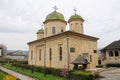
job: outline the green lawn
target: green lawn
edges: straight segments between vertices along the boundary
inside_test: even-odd
[[[45,74],[38,72],[31,73],[31,70],[23,70],[20,68],[18,66],[16,70],[16,67],[12,66],[9,64],[4,64],[6,65],[1,65],[4,67],[18,72],[32,77],[37,78],[41,80],[67,80],[62,77],[52,75],[48,74],[47,75],[45,78],[44,75]]]
[[[4,80],[3,79],[6,75],[2,72],[0,70],[0,80]]]

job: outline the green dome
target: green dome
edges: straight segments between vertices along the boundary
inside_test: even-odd
[[[79,18],[83,19],[80,15],[76,14],[73,15],[69,18],[72,19]]]
[[[84,21],[84,19],[80,16],[81,15],[76,14],[72,15],[68,21],[69,22],[75,20],[79,20]]]
[[[49,14],[48,15],[45,20],[45,22],[49,20],[56,20],[56,19],[60,20],[65,21],[63,14],[60,13],[56,11],[53,12]]]
[[[37,33],[38,34],[39,33],[43,33],[44,31],[44,29],[42,28],[38,30]]]

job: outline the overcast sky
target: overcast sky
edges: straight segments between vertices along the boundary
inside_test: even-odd
[[[84,30],[85,34],[96,37],[100,38],[98,41],[98,48],[102,48],[112,42],[120,39],[120,0],[0,0],[0,44],[3,44],[7,46],[8,50],[28,50],[28,47],[27,42],[32,41],[36,39],[36,34],[37,30],[41,28],[42,22],[44,22],[45,19],[47,15],[53,11],[54,11],[53,6],[55,6],[56,5],[58,9],[58,12],[61,12],[64,16],[66,21],[68,20],[70,16],[74,14],[74,13],[73,9],[76,8],[77,10],[77,14],[81,15],[85,20],[84,25]]]

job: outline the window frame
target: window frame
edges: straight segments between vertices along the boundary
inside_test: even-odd
[[[56,34],[56,28],[54,27],[52,27],[52,34]]]
[[[70,49],[70,53],[75,53],[75,48],[71,47]]]
[[[115,53],[115,57],[118,57],[119,56],[119,51],[116,50],[116,51],[113,52]],[[116,54],[118,54],[116,55]],[[117,53],[116,52],[117,52]]]
[[[39,60],[41,60],[41,48],[39,51]]]
[[[113,57],[114,56],[113,51],[109,51],[109,57]]]
[[[50,48],[49,51],[49,60],[52,60],[52,48]]]

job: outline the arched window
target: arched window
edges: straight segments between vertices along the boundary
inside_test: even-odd
[[[90,55],[90,62],[92,62],[92,55]]]
[[[61,32],[63,32],[63,28],[62,27]]]
[[[55,34],[56,32],[55,27],[52,27],[52,34]]]
[[[115,51],[115,56],[119,56],[119,52],[117,51]]]
[[[39,60],[41,60],[41,48],[39,51]]]
[[[50,49],[49,52],[50,50],[49,55],[49,60],[52,60],[52,49],[50,47]]]
[[[60,62],[62,59],[62,47],[59,47],[60,58]]]
[[[47,36],[47,27],[45,30]]]
[[[113,56],[113,52],[111,51],[109,51],[109,56],[112,57]]]

